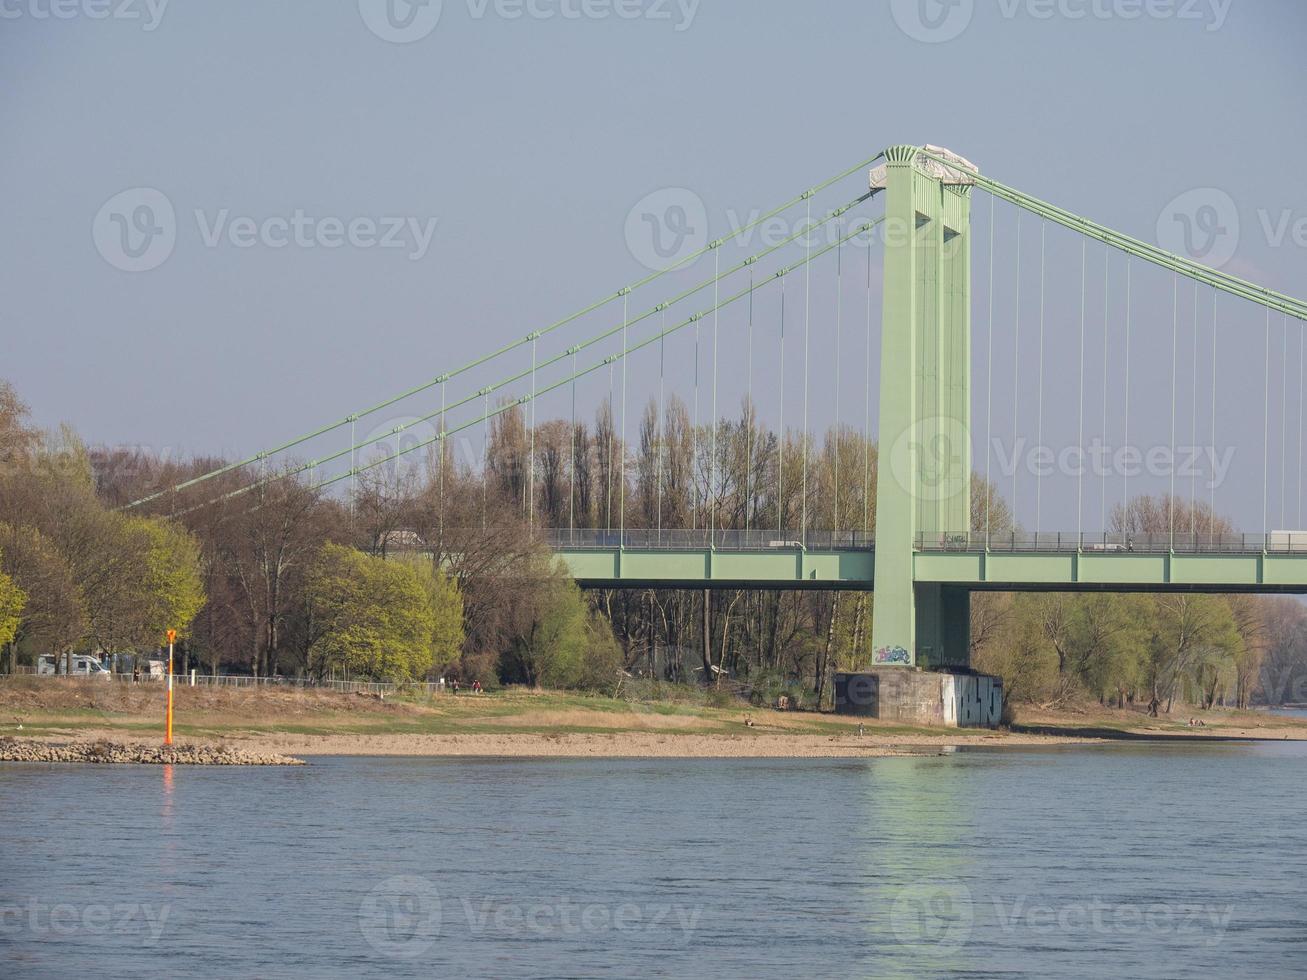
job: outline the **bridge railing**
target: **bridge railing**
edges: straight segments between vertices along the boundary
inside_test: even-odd
[[[1164,554],[1258,554],[1262,553],[1307,555],[1307,532],[1274,532],[1270,534],[1150,533],[1087,533],[1051,532],[1019,532],[956,534],[922,534],[918,536],[917,550],[924,552],[981,552],[1015,553]]]
[[[805,532],[768,530],[648,529],[628,529],[623,530],[559,529],[547,531],[547,542],[555,549],[586,550],[609,550],[618,548],[658,550],[689,550],[710,548],[722,551],[774,551],[797,550],[819,551],[870,550],[874,549],[874,535],[860,531],[827,531],[809,530]]]

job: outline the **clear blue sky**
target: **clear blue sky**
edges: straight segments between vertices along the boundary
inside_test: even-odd
[[[136,443],[183,453],[249,453],[439,373],[454,363],[541,326],[643,274],[624,233],[633,205],[659,188],[689,188],[704,202],[711,235],[730,231],[729,214],[765,208],[895,142],[948,145],[1004,181],[1151,242],[1169,202],[1193,188],[1218,188],[1232,199],[1242,229],[1227,268],[1296,295],[1306,294],[1307,242],[1294,242],[1291,222],[1307,218],[1307,130],[1303,126],[1307,8],[1297,0],[1177,0],[1134,18],[1132,0],[979,0],[950,9],[935,2],[712,0],[627,5],[640,17],[565,17],[581,0],[540,0],[520,18],[512,2],[445,0],[430,33],[402,44],[385,40],[384,2],[114,1],[103,20],[96,0],[67,0],[66,18],[48,16],[51,0],[0,0],[0,187],[0,376],[13,381],[42,424],[70,421],[93,443]],[[105,261],[92,231],[102,207],[124,189],[158,190],[176,210],[176,244],[159,267],[133,274]],[[238,219],[292,218],[297,210],[315,218],[405,217],[401,248],[239,245]],[[1252,317],[1257,369],[1231,396],[1222,420],[1249,428],[1249,466],[1261,470],[1261,336]],[[1261,497],[1234,487],[1223,507],[1257,528]],[[421,32],[433,10],[396,3]],[[930,41],[912,37],[938,13],[941,26]],[[831,359],[828,339],[814,338],[814,358]],[[1065,337],[1050,341],[1051,358],[1071,352]],[[1170,365],[1149,364],[1165,388]],[[1062,508],[1045,527],[1075,520]]]

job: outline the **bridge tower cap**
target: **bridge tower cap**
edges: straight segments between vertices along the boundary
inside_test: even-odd
[[[974,175],[980,173],[977,166],[959,154],[942,147],[928,144],[923,147],[904,145],[890,147],[884,153],[887,162],[871,170],[869,180],[870,190],[884,190],[887,185],[888,169],[890,165],[910,164],[925,175],[940,180],[944,185],[971,186],[975,184]]]

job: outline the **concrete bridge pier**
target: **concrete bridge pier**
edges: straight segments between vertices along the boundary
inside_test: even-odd
[[[950,162],[947,166],[923,155],[918,147],[898,146],[886,150],[885,164],[870,173],[871,188],[885,191],[884,284],[876,517],[875,600],[872,634],[873,663],[878,667],[915,667],[919,662],[967,664],[968,597],[964,591],[915,583],[914,556],[920,543],[948,540],[971,531],[970,341],[970,201],[976,167],[946,150],[929,149]]]
[[[967,588],[931,583],[917,583],[914,590],[917,620],[917,665],[934,669],[950,667],[968,668],[970,664],[970,592]]]

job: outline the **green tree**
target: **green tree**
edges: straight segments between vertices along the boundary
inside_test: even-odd
[[[1145,667],[1145,674],[1150,693],[1149,713],[1157,717],[1164,701],[1169,712],[1180,682],[1201,667],[1207,670],[1227,661],[1233,667],[1236,652],[1242,644],[1231,609],[1223,596],[1178,594],[1161,596],[1156,600],[1156,614]]]
[[[0,572],[7,573],[29,597],[15,634],[10,641],[10,671],[16,666],[17,646],[27,644],[40,649],[60,652],[70,649],[85,633],[85,618],[81,596],[68,563],[49,540],[35,528],[0,524]]]
[[[433,625],[430,637],[432,670],[445,673],[459,660],[465,640],[463,598],[457,581],[427,557],[408,554],[392,557],[390,560],[409,569],[416,578],[427,598]]]
[[[13,640],[19,627],[24,606],[27,600],[27,596],[14,580],[0,571],[0,646],[9,645]]]
[[[576,689],[602,687],[615,681],[622,659],[621,651],[607,619],[590,609],[579,587],[555,568],[549,577],[539,583],[535,614],[525,624],[514,645],[514,652],[526,683],[538,686]]]
[[[377,558],[345,546],[329,544],[321,548],[306,577],[306,596],[311,609],[313,638],[309,647],[310,663],[319,673],[330,667],[400,682],[426,675],[432,665],[436,624],[431,601],[418,575],[408,565]]]
[[[140,585],[145,604],[141,612],[139,645],[146,645],[169,629],[176,629],[181,637],[188,637],[192,624],[205,601],[200,565],[200,548],[195,538],[183,528],[162,520],[135,518],[128,530],[130,534],[141,538],[141,552],[144,556]]]

